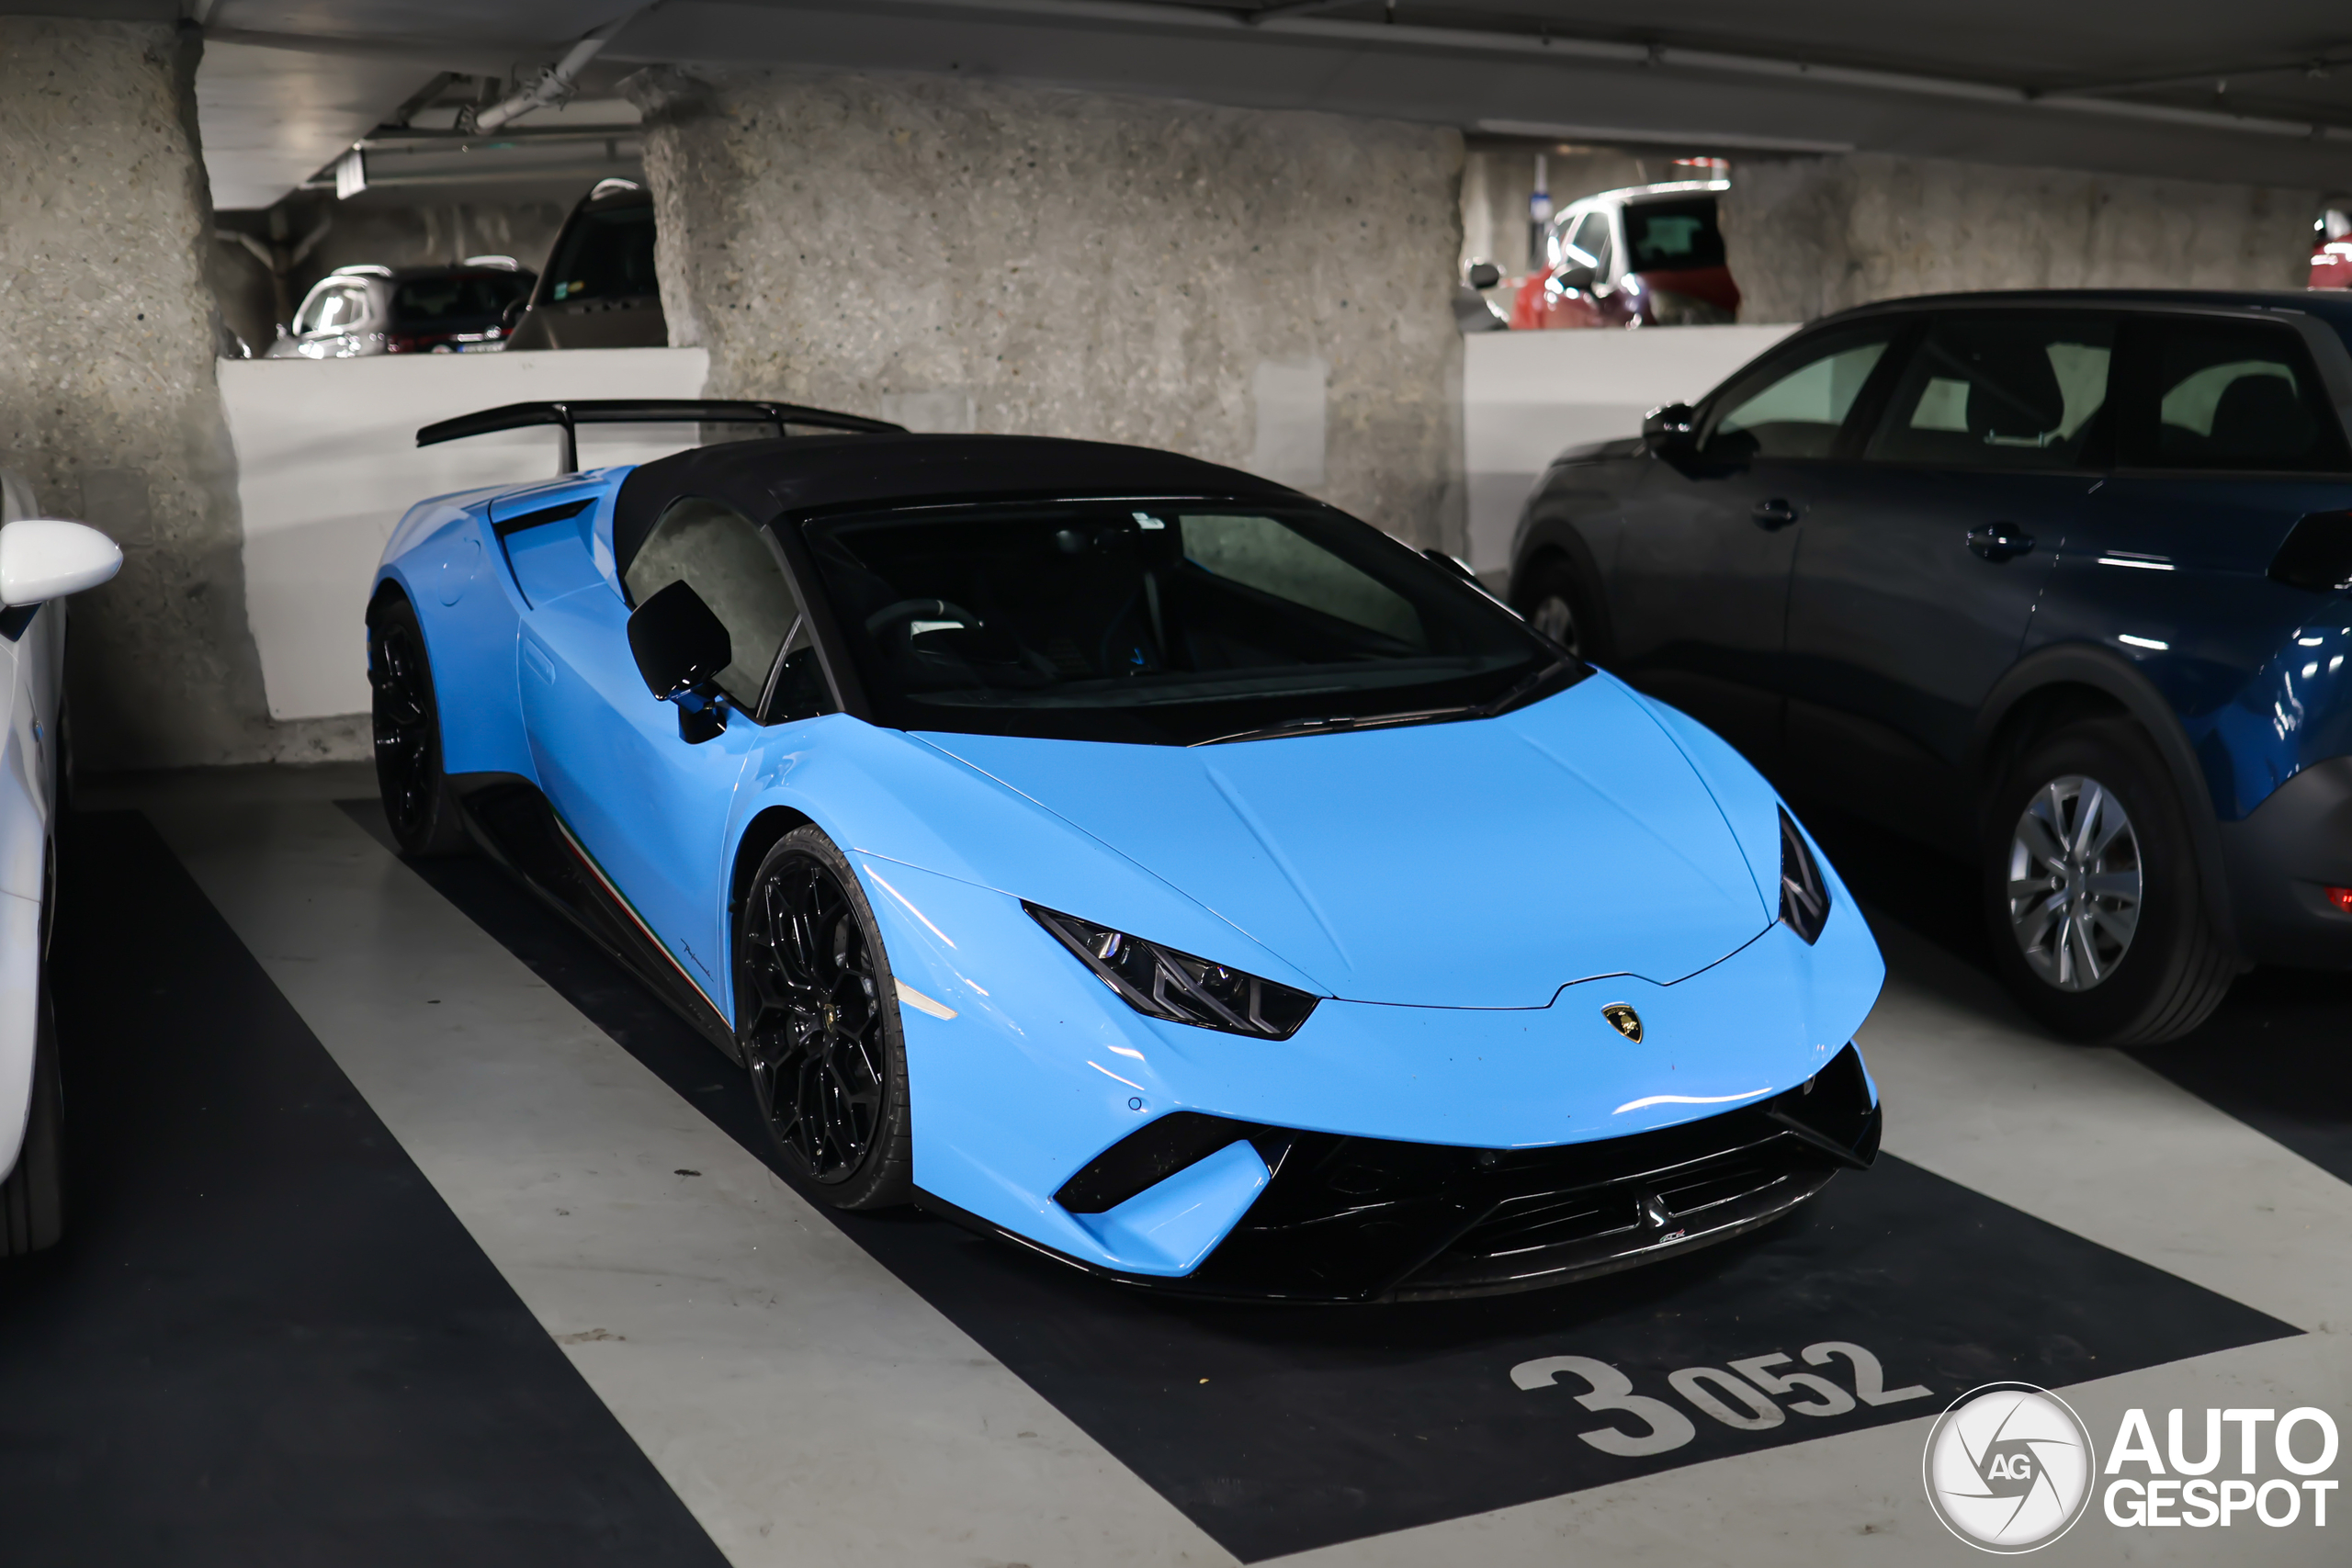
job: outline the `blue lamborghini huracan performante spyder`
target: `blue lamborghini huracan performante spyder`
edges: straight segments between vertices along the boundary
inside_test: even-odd
[[[1279,484],[1161,451],[1062,440],[926,434],[789,404],[610,402],[515,405],[427,427],[420,443],[540,423],[561,426],[568,468],[583,421],[767,423],[780,434],[416,505],[389,540],[368,616],[376,752],[390,824],[410,854],[486,851],[581,923],[742,1066],[786,1166],[842,1209],[912,1203],[1108,1278],[1210,1295],[1328,1301],[1419,1299],[1531,1288],[1627,1268],[1758,1228],[1877,1154],[1878,1096],[1850,1040],[1883,982],[1882,960],[1852,899],[1765,781],[1714,735],[1542,637],[1454,567]]]

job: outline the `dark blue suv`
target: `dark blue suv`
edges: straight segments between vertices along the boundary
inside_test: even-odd
[[[2114,1043],[2166,1040],[2196,1026],[2252,963],[2352,967],[2352,299],[2309,294],[2055,291],[1915,298],[1839,313],[1792,335],[1701,401],[1654,412],[1641,438],[1572,450],[1554,463],[1529,502],[1514,542],[1510,599],[1539,628],[1719,730],[1792,794],[1823,799],[1976,863],[1997,959],[2019,1000],[2060,1033]]]

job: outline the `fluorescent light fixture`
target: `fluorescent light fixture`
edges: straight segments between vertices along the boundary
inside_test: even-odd
[[[2168,651],[2170,646],[2167,642],[2127,634],[2119,634],[2117,640],[2127,646],[2153,651]]]

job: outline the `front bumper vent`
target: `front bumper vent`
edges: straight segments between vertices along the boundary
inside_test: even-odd
[[[1868,1167],[1877,1153],[1881,1118],[1855,1049],[1849,1045],[1812,1081],[1770,1100],[1647,1134],[1539,1149],[1485,1150],[1297,1132],[1191,1112],[1170,1113],[1110,1148],[1066,1183],[1057,1197],[1072,1213],[1099,1213],[1238,1139],[1250,1140],[1273,1173],[1268,1186],[1230,1234],[1189,1278],[1152,1283],[1214,1296],[1339,1301],[1433,1299],[1526,1290],[1605,1273],[1750,1231],[1797,1206],[1840,1169]]]

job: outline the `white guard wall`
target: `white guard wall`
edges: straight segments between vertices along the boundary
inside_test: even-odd
[[[1508,570],[1510,546],[1521,506],[1543,469],[1566,446],[1638,434],[1645,412],[1667,402],[1693,400],[1792,332],[1793,325],[1741,325],[1620,331],[1592,330],[1472,333],[1465,336],[1464,412],[1471,565],[1482,575]]]
[[[419,449],[413,433],[435,421],[507,403],[563,399],[701,396],[708,360],[703,349],[639,348],[520,354],[386,356],[336,361],[220,361],[219,382],[237,458],[247,615],[259,656],[270,716],[277,721],[362,714],[370,706],[361,617],[384,541],[405,511],[417,501],[455,491],[553,477],[558,468],[558,434],[550,428],[477,437]],[[692,426],[616,426],[581,434],[581,461],[590,467],[646,461],[695,444]],[[365,726],[358,726],[354,755],[365,755]]]

